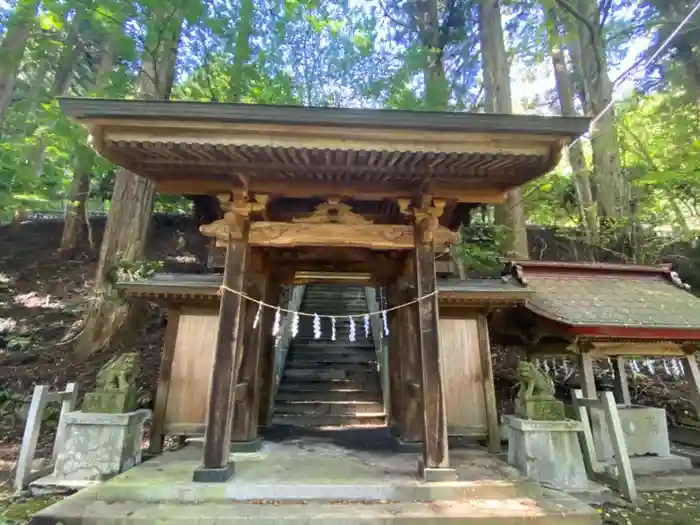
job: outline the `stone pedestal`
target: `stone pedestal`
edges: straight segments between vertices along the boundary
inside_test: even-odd
[[[666,416],[666,410],[659,408],[636,406],[617,406],[622,429],[624,434],[628,453],[630,457],[651,455],[663,457],[671,455]],[[614,455],[611,439],[604,416],[601,412],[599,417],[594,419],[592,428],[598,460],[605,461],[613,459]]]
[[[141,445],[143,425],[151,416],[150,410],[139,410],[122,414],[108,414],[77,412],[66,413],[62,418],[65,425],[65,437],[59,448],[52,478],[57,481],[67,480],[76,481],[102,481],[122,472],[141,462]]]
[[[691,462],[688,458],[671,455],[669,436],[665,409],[633,405],[631,406],[618,406],[618,412],[633,472],[640,475],[681,470],[688,470],[692,468]],[[592,429],[597,457],[599,461],[614,467],[614,451],[604,415],[600,410],[592,419]]]
[[[590,486],[584,463],[578,435],[582,428],[582,423],[573,420],[555,421],[542,421],[528,420],[511,416],[506,419],[508,427],[508,462],[525,475],[534,480],[560,490],[585,490]]]

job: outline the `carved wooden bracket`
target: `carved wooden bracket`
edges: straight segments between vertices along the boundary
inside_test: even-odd
[[[252,199],[249,199],[246,193],[238,192],[230,194],[219,194],[217,197],[224,212],[224,217],[208,225],[201,225],[200,232],[205,236],[210,237],[214,237],[221,240],[236,239],[240,239],[242,235],[243,221],[247,220],[251,213],[264,213],[268,200],[268,195],[262,194],[255,195]]]
[[[433,199],[428,195],[422,195],[419,203],[411,205],[411,199],[398,199],[398,204],[400,212],[404,215],[413,217],[415,224],[421,224],[423,227],[423,243],[433,242],[435,233],[439,227],[439,218],[443,215],[446,202],[440,199]]]

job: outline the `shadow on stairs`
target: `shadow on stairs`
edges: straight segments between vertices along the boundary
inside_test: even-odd
[[[351,341],[351,322],[348,316],[364,314],[368,311],[364,288],[359,286],[323,285],[307,285],[300,310],[307,313],[335,317],[335,338],[331,319],[321,318],[321,334],[317,339],[314,333],[313,318],[304,316],[299,319],[299,332],[290,344],[275,401],[272,425],[291,425],[299,427],[332,427],[383,426],[387,422],[382,396],[380,373],[372,334],[366,336],[362,318],[355,317],[355,341]]]

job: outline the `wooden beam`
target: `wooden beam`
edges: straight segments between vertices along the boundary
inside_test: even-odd
[[[167,324],[163,349],[157,385],[157,390],[154,405],[152,427],[148,451],[151,454],[160,454],[163,450],[165,432],[166,412],[168,395],[170,388],[170,382],[180,314],[179,306],[171,306],[167,312]]]
[[[249,192],[266,194],[297,198],[321,198],[333,195],[364,200],[381,200],[395,198],[411,198],[423,184],[422,180],[411,182],[340,182],[325,183],[301,179],[297,185],[275,181],[262,181],[252,178],[249,182]],[[467,181],[455,183],[438,181],[433,184],[433,194],[440,198],[452,199],[458,202],[481,204],[498,204],[504,202],[505,190],[494,185],[484,186],[478,183]],[[224,179],[210,178],[205,176],[177,179],[155,180],[156,191],[162,194],[180,195],[195,194],[215,194],[228,191],[242,184],[233,177]]]
[[[283,223],[260,221],[251,224],[250,241],[251,246],[257,246],[279,248],[306,247],[334,247],[367,248],[375,250],[413,249],[413,226],[405,225],[382,225],[368,224],[364,225],[323,223]],[[456,233],[439,226],[435,232],[434,243],[431,243],[431,258],[434,258],[435,251],[442,251],[444,247],[458,242],[458,237]],[[201,226],[200,230],[205,236],[217,238],[217,246],[225,241],[228,230],[226,218],[211,224]]]
[[[231,424],[234,417],[234,393],[236,381],[236,366],[242,338],[242,314],[244,310],[244,299],[238,294],[224,290],[220,301],[219,320],[207,415],[202,466],[195,470],[193,481],[210,482],[225,482],[233,475],[233,463],[229,461]],[[223,287],[235,290],[243,290],[247,278],[249,259],[249,243],[250,223],[247,217],[241,217],[238,240],[230,237],[228,241],[223,279]]]
[[[91,119],[90,125],[101,129],[104,142],[121,142],[168,143],[193,145],[204,144],[227,148],[240,146],[265,148],[326,149],[342,150],[433,153],[468,153],[526,155],[549,155],[553,145],[563,146],[567,139],[540,134],[441,131],[437,133],[432,131],[401,129],[387,129],[331,126],[207,122],[195,121],[179,121],[176,126],[170,121],[128,119]]]
[[[681,356],[685,355],[683,345],[679,343],[669,342],[647,342],[625,341],[616,342],[600,341],[592,341],[590,350],[587,352],[592,356],[598,358],[617,356],[647,356],[651,357],[676,356]]]
[[[434,255],[435,250],[433,232],[435,217],[416,217],[414,228],[414,241],[415,245],[414,260],[416,287],[418,318],[418,336],[421,364],[421,384],[423,419],[423,455],[420,467],[425,480],[456,478],[456,472],[449,467],[448,440],[444,396],[440,363],[440,355],[438,309]]]

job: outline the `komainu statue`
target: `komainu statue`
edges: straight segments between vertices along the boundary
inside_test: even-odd
[[[83,412],[100,413],[127,413],[137,409],[137,392],[135,381],[140,370],[138,353],[126,353],[111,359],[101,368],[97,375],[95,392],[86,394],[83,405]]]
[[[523,418],[537,420],[566,420],[563,403],[554,397],[555,388],[553,380],[537,368],[531,361],[521,361],[518,366],[518,373],[520,384],[520,388],[516,402],[516,415]]]

